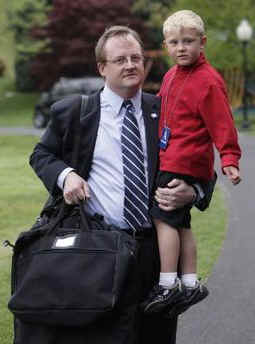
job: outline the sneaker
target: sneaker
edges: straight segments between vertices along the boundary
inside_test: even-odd
[[[193,305],[197,304],[198,303],[204,299],[209,295],[209,292],[206,286],[197,281],[195,287],[188,287],[182,286],[183,290],[183,292],[182,297],[177,300],[173,306],[174,307],[169,308],[166,314],[166,318],[172,318],[177,316],[183,313],[189,308]]]
[[[167,289],[159,285],[154,286],[154,287],[149,295],[148,299],[143,302],[142,306],[144,313],[148,314],[153,313],[157,313],[162,311],[168,306],[175,302],[180,298],[182,294],[181,283],[179,279],[177,279],[174,285],[169,289]]]

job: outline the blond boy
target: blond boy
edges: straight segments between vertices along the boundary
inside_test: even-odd
[[[218,150],[221,158],[222,170],[233,184],[237,184],[241,181],[238,163],[241,153],[224,82],[220,75],[216,72],[206,60],[203,51],[206,43],[206,39],[203,20],[196,14],[188,9],[174,13],[163,24],[164,44],[169,54],[176,64],[165,75],[159,94],[162,98],[160,126],[160,168],[156,186],[163,187],[175,178],[181,178],[191,185],[212,179],[214,172],[214,160],[213,143]],[[182,313],[191,306],[204,299],[208,294],[207,288],[198,281],[196,270],[196,244],[190,226],[191,217],[190,213],[191,205],[171,212],[166,212],[159,208],[156,201],[151,210],[157,231],[161,265],[161,271],[158,285],[154,287],[143,306],[146,313],[166,311],[169,317]],[[178,262],[180,263],[181,279],[177,276]]]

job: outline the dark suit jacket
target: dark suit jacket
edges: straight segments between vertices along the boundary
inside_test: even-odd
[[[88,177],[92,162],[95,145],[100,118],[100,91],[89,98],[89,102],[86,111],[80,116],[81,97],[77,95],[55,103],[52,108],[51,119],[50,123],[40,142],[36,146],[30,158],[30,163],[33,168],[44,184],[52,196],[56,196],[60,191],[57,185],[57,179],[60,173],[67,167],[74,167],[82,177],[86,180]],[[146,135],[148,158],[149,193],[152,197],[155,176],[158,168],[158,124],[160,108],[160,98],[147,93],[142,93],[142,106]],[[209,205],[215,182],[215,180],[210,183],[202,185],[205,192],[206,197],[196,205],[199,209],[203,210]],[[80,146],[78,157],[78,166],[73,165],[72,159],[74,143],[74,139],[77,134],[77,130],[80,130]],[[77,115],[80,117],[80,128],[77,128]]]
[[[59,192],[58,188],[56,184],[58,176],[62,170],[69,166],[76,167],[72,165],[71,159],[75,132],[75,116],[80,113],[81,101],[81,96],[75,96],[64,101],[56,103],[52,110],[51,121],[47,129],[40,142],[36,146],[30,158],[30,163],[39,177],[40,177],[50,194],[54,195]],[[78,173],[86,180],[91,166],[100,118],[100,93],[95,93],[90,99],[86,113],[81,115],[80,122],[80,130],[81,136],[80,141],[79,160]],[[153,183],[158,166],[158,124],[160,104],[160,98],[143,92],[142,97],[142,107],[145,126],[148,157],[148,166],[149,188],[151,194]],[[157,114],[157,116],[153,115],[150,114]]]

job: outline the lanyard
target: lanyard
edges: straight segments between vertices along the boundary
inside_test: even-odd
[[[177,72],[177,65],[169,82],[169,87],[168,85],[166,97],[164,97],[163,105],[164,111],[163,113],[164,117],[163,122],[164,120],[164,125],[162,129],[162,132],[160,140],[159,145],[162,150],[166,150],[168,146],[169,142],[171,138],[171,131],[167,121],[170,117],[171,114],[173,118],[173,115],[176,108],[177,103],[184,89],[184,87],[190,75],[193,70],[193,68],[190,69],[183,82],[176,96],[175,101],[169,112],[169,116],[167,116],[168,112],[167,114],[168,99],[172,86],[174,80]]]
[[[164,111],[163,110],[164,120],[164,127],[167,128],[168,128],[168,120],[170,117],[171,114],[173,116],[175,110],[178,102],[183,92],[185,86],[193,70],[193,68],[192,67],[186,76],[176,96],[175,101],[169,112],[167,112],[168,101],[172,86],[174,80],[176,76],[177,71],[177,67],[176,67],[168,86],[166,95],[165,100],[163,103],[163,107]],[[169,113],[169,116],[166,115]]]

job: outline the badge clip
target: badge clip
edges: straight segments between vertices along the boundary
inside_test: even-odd
[[[160,139],[160,143],[159,145],[161,149],[166,150],[167,147],[169,143],[169,141],[171,137],[171,132],[170,128],[166,127],[165,126],[162,130],[162,134]]]

